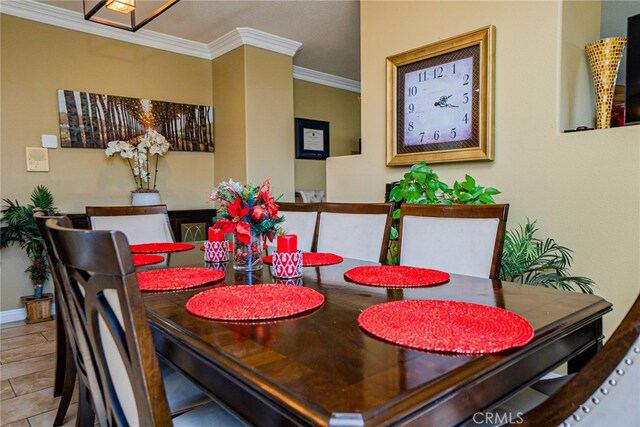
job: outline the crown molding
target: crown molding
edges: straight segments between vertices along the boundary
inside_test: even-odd
[[[134,33],[90,22],[84,20],[83,14],[51,6],[31,0],[0,0],[0,13],[6,14],[47,24],[131,43],[182,54],[205,59],[211,59],[207,44],[195,42],[180,38],[142,29]]]
[[[293,57],[302,47],[302,43],[246,27],[239,27],[222,36],[208,44],[196,42],[143,29],[133,33],[91,22],[85,21],[82,14],[31,0],[0,0],[0,13],[90,34],[194,57],[211,60],[243,45],[250,45]],[[360,93],[360,82],[300,67],[293,66],[293,77],[297,79]]]
[[[208,44],[212,60],[232,50],[243,45],[248,45],[261,48],[283,54],[293,57],[302,46],[302,43],[271,34],[261,31],[246,27],[238,27]]]
[[[361,86],[360,82],[353,80],[317,71],[305,68],[294,66],[293,69],[293,76],[295,79],[302,80],[333,87],[358,93],[361,93]]]

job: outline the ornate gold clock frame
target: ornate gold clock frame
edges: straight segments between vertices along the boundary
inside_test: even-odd
[[[495,39],[495,26],[489,26],[474,31],[392,56],[387,58],[387,166],[411,165],[422,161],[434,163],[480,160],[494,160],[493,132]]]

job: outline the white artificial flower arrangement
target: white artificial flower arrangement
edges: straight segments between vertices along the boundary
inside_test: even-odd
[[[117,153],[128,162],[136,187],[135,192],[157,192],[156,185],[159,157],[167,153],[170,148],[170,145],[164,136],[154,130],[149,130],[144,135],[134,138],[129,141],[112,141],[108,142],[105,154],[110,157]],[[155,169],[153,173],[153,187],[151,187],[150,157],[156,156],[155,163]]]

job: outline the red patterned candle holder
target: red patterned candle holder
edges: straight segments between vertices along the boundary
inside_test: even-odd
[[[273,260],[272,273],[274,277],[287,279],[292,278],[297,278],[302,276],[302,250],[298,250],[294,252],[273,252]]]
[[[204,257],[205,261],[210,262],[224,262],[228,261],[229,245],[227,241],[223,240],[224,241],[204,241]]]

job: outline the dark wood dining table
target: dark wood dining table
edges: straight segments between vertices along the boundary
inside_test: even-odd
[[[419,288],[377,288],[346,282],[344,272],[353,267],[372,264],[347,258],[342,263],[330,266],[304,268],[301,284],[319,292],[325,297],[324,305],[315,311],[297,316],[273,321],[243,322],[223,322],[196,317],[186,311],[185,304],[191,296],[210,287],[274,282],[268,265],[255,273],[238,273],[229,264],[224,282],[180,292],[145,293],[144,300],[158,353],[250,424],[261,426],[309,425],[349,426],[392,425],[419,425],[446,426],[469,422],[475,413],[498,403],[568,360],[570,370],[579,369],[602,344],[602,318],[612,305],[598,296],[453,274],[448,284]],[[492,354],[471,355],[413,350],[382,341],[361,330],[357,323],[358,314],[371,305],[404,299],[455,300],[505,308],[526,318],[535,329],[535,337],[526,346]],[[170,256],[170,266],[207,266],[197,244],[195,250]]]

